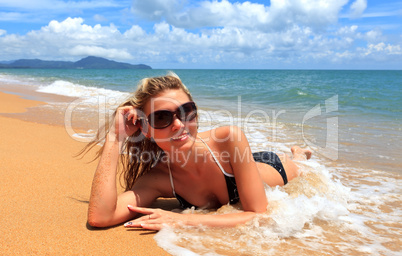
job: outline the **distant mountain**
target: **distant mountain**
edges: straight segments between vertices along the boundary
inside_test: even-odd
[[[7,68],[7,65],[15,61],[0,61],[0,68]]]
[[[52,69],[73,68],[74,68],[74,64],[73,62],[59,61],[45,61],[38,59],[21,59],[13,62],[7,65],[11,68],[42,68],[47,69],[45,68]]]
[[[15,61],[0,61],[0,64],[9,64]]]
[[[113,61],[103,58],[90,56],[80,60],[76,62],[62,61],[47,61],[36,59],[22,59],[18,60],[8,63],[3,62],[0,64],[0,68],[29,68],[52,69],[152,69],[150,66],[142,64],[135,65]]]
[[[132,65],[132,64],[118,62],[109,60],[102,58],[90,56],[74,63],[75,68],[96,69],[101,69],[105,67],[109,69],[151,69],[151,67],[143,64]]]

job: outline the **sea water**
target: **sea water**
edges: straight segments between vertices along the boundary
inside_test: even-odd
[[[308,255],[397,255],[401,253],[402,222],[401,211],[401,168],[402,108],[400,103],[402,98],[402,71],[282,70],[173,70],[189,88],[200,109],[200,130],[207,130],[223,125],[238,125],[244,130],[254,151],[263,150],[290,153],[290,146],[297,145],[311,148],[314,155],[311,160],[298,162],[302,175],[283,187],[265,188],[269,204],[266,214],[261,214],[249,223],[230,229],[217,229],[202,227],[165,228],[154,237],[159,245],[173,255]],[[0,70],[0,83],[28,88],[40,92],[74,97],[64,102],[51,102],[41,108],[57,109],[63,117],[61,121],[72,138],[85,141],[87,135],[75,131],[85,128],[92,134],[119,103],[131,94],[139,80],[145,77],[165,75],[167,70],[22,70]],[[202,211],[188,210],[184,213],[207,214],[218,214],[242,210],[236,205],[223,207],[215,211]],[[85,127],[85,120],[97,124],[90,128]]]

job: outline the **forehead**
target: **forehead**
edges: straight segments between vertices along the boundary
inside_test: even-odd
[[[190,101],[190,99],[186,93],[182,90],[178,89],[179,90],[167,90],[150,99],[145,105],[144,107],[144,111],[146,115],[158,110],[176,110],[178,106]]]

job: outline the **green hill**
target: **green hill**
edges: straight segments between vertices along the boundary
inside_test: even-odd
[[[1,64],[0,68],[28,68],[51,69],[152,69],[150,66],[142,64],[133,65],[131,64],[113,61],[103,58],[90,56],[80,60],[76,62],[62,61],[46,61],[38,59],[22,59],[14,61],[8,64]]]

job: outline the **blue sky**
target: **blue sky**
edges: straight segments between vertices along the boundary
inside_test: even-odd
[[[221,0],[217,1],[161,0],[137,0],[129,1],[105,0],[69,1],[57,0],[0,0],[0,60],[13,60],[23,58],[37,58],[47,60],[66,60],[75,61],[87,56],[92,55],[135,64],[142,63],[150,65],[154,68],[209,68],[282,69],[402,69],[402,1],[360,0],[295,0],[247,1]]]

